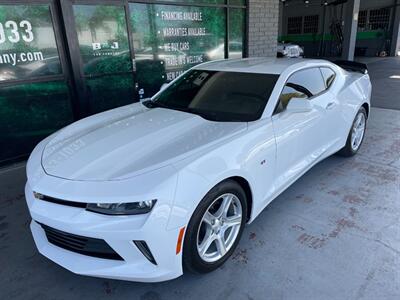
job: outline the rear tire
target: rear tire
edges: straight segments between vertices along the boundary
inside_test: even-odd
[[[361,146],[364,139],[366,128],[367,114],[365,108],[361,107],[356,115],[349,133],[347,139],[345,147],[341,149],[338,153],[340,156],[349,157],[354,156],[359,150]]]
[[[247,212],[246,194],[240,185],[232,180],[227,180],[220,183],[210,190],[202,200],[194,212],[187,228],[183,248],[183,269],[195,273],[205,273],[210,272],[218,268],[230,257],[237,246],[243,231],[244,226],[246,222]]]

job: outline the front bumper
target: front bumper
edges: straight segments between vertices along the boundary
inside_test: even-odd
[[[35,243],[40,253],[61,266],[77,274],[99,277],[144,282],[155,282],[169,280],[177,277],[182,274],[181,253],[176,254],[176,245],[179,232],[179,228],[168,230],[166,225],[168,220],[165,216],[165,210],[161,207],[147,215],[125,216],[107,216],[89,212],[84,209],[51,203],[34,198],[32,190],[27,183],[25,190],[26,198],[29,210],[32,217],[31,229]],[[123,260],[104,259],[81,254],[56,246],[48,241],[44,230],[39,223],[67,233],[104,240]],[[145,241],[150,249],[157,263],[156,265],[150,262],[136,246],[133,241]]]

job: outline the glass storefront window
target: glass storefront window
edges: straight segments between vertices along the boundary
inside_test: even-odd
[[[5,87],[1,87],[0,98],[0,163],[9,158],[28,154],[38,142],[53,132],[73,121],[72,111],[70,106],[70,102],[68,88],[64,82],[55,81],[57,82],[30,83]]]
[[[151,96],[158,91],[162,83],[171,81],[191,67],[197,64],[212,60],[223,59],[225,55],[225,44],[226,17],[225,8],[167,5],[131,3],[130,8],[132,30],[138,85],[140,98]]]
[[[0,3],[0,136],[0,162],[28,154],[38,142],[49,134],[73,121],[71,102],[76,105],[74,112],[79,116],[95,113],[121,106],[155,94],[165,82],[170,82],[196,64],[218,59],[242,57],[245,27],[245,0],[198,0],[121,1],[86,1],[81,0],[67,1],[54,14],[58,1],[7,1]],[[64,8],[72,9],[72,15],[64,13]],[[62,47],[70,46],[72,56]],[[63,66],[69,66],[73,72],[68,72]],[[76,95],[80,99],[70,99],[70,95]],[[129,2],[129,13],[124,10]],[[80,49],[77,56],[74,49]],[[68,34],[62,35],[63,29]],[[76,72],[76,67],[82,69]]]
[[[246,5],[246,1],[244,0],[228,0],[229,5],[233,5],[242,6]]]
[[[111,109],[120,106],[126,105],[132,103],[134,98],[134,90],[132,74],[127,74],[123,75],[113,75],[103,76],[95,78],[87,78],[86,82],[88,91],[88,99],[91,103],[92,113],[96,113]]]
[[[187,3],[200,4],[226,4],[226,0],[162,0],[160,1],[167,2],[182,2]]]
[[[56,43],[49,5],[0,5],[0,81],[27,79],[47,75],[57,75],[62,73],[60,60]]]
[[[245,10],[238,8],[229,8],[229,33],[228,58],[243,58],[244,39],[245,19]]]
[[[76,29],[78,34],[78,41],[83,63],[83,70],[85,75],[104,74],[132,71],[126,21],[124,7],[112,5],[73,5]]]

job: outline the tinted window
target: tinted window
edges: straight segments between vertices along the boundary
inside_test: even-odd
[[[325,85],[321,73],[318,68],[311,68],[307,69],[294,73],[289,79],[287,85],[289,84],[297,89],[301,87],[302,92],[306,94],[309,97],[315,96],[325,90]]]
[[[336,75],[334,71],[329,68],[320,68],[322,74],[327,88],[329,88],[332,84],[334,81]]]
[[[278,105],[276,111],[277,114],[286,108],[291,99],[296,98],[302,98],[306,99],[317,95],[325,90],[325,84],[322,77],[321,73],[318,68],[311,68],[294,73],[288,80],[280,96]]]
[[[223,4],[226,2],[223,0],[191,0],[164,0],[164,2],[179,2],[194,3],[199,4],[197,3],[216,4]]]
[[[243,54],[243,47],[244,43],[243,42],[244,38],[245,18],[245,11],[242,9],[238,9],[229,9],[229,37],[228,52],[229,50],[228,57],[231,58],[242,58]]]
[[[279,105],[278,110],[279,112],[285,109],[287,106],[290,100],[294,98],[303,98],[307,99],[308,97],[305,93],[301,91],[301,90],[294,87],[289,86],[290,84],[289,85],[285,85],[285,86],[280,96],[279,101]]]
[[[134,88],[131,74],[113,74],[115,75],[110,75],[88,78],[86,82],[87,85],[88,99],[92,105],[92,112],[95,113],[103,111],[134,102]]]
[[[59,81],[50,81],[38,83],[28,83],[1,87],[0,92],[0,162],[23,155],[28,154],[39,141],[58,129],[72,122],[73,119],[68,88],[65,82]]]
[[[217,121],[253,121],[259,119],[261,116],[277,80],[278,75],[231,72],[208,71],[202,70],[192,70],[180,78],[172,85],[155,98],[155,103],[150,105],[157,105],[197,114],[207,119]]]
[[[172,81],[187,70],[197,64],[212,60],[223,59],[225,55],[226,17],[226,9],[221,7],[167,5],[139,3],[129,3],[130,10],[133,47],[135,52],[136,72],[139,92],[142,98],[146,98],[154,95],[163,83]],[[241,18],[237,20],[238,25],[230,29],[231,40],[241,42],[242,38],[237,31],[239,27],[243,31]],[[241,58],[241,51],[233,51]],[[207,0],[216,3],[224,0]],[[198,3],[199,1],[189,0]],[[234,15],[239,18],[239,14]]]
[[[62,73],[61,66],[53,26],[49,4],[42,5],[0,5],[0,81],[24,79],[48,75],[57,75]]]
[[[128,72],[132,70],[132,66],[130,59],[129,47],[127,29],[124,9],[122,6],[92,5],[74,5],[73,8],[80,52],[84,66],[84,75],[103,74],[108,74],[118,72]]]

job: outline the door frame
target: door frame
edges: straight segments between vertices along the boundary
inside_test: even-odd
[[[43,5],[48,5],[50,12],[50,17],[52,28],[54,34],[57,52],[59,57],[61,68],[61,74],[36,76],[20,79],[15,79],[3,81],[0,81],[0,90],[6,87],[23,85],[24,84],[45,83],[51,81],[64,83],[67,87],[68,103],[70,105],[71,109],[72,120],[77,120],[79,117],[79,105],[76,100],[77,98],[77,90],[72,75],[72,71],[67,50],[66,49],[66,43],[64,31],[64,25],[62,21],[60,8],[58,0],[0,0],[0,5],[8,6],[13,6],[24,5],[28,6]],[[7,165],[13,162],[17,162],[28,157],[29,153],[22,153],[5,159],[0,161],[0,166]]]
[[[0,88],[14,85],[45,82],[52,81],[64,81],[67,85],[74,121],[79,117],[79,107],[76,101],[77,89],[74,81],[72,78],[72,71],[67,52],[66,52],[63,25],[60,21],[60,10],[58,6],[58,1],[54,0],[0,0],[0,5],[25,5],[29,6],[34,5],[49,5],[52,24],[55,37],[56,45],[60,61],[62,73],[55,75],[38,76],[24,79],[8,80],[4,82],[0,82]]]
[[[100,74],[86,76],[84,73],[82,57],[80,51],[77,31],[75,30],[76,24],[73,9],[73,5],[106,5],[119,6],[124,8],[125,18],[130,56],[130,60],[132,65],[132,69],[131,73],[133,85],[135,88],[135,70],[133,44],[132,40],[130,23],[129,4],[127,0],[97,0],[93,1],[87,0],[60,0],[62,17],[63,15],[64,24],[68,24],[70,26],[65,26],[66,41],[69,52],[74,81],[78,91],[77,96],[80,108],[80,112],[79,119],[93,114],[91,104],[88,95],[88,90],[86,84],[86,78],[96,78],[113,75],[129,74],[128,72]]]

